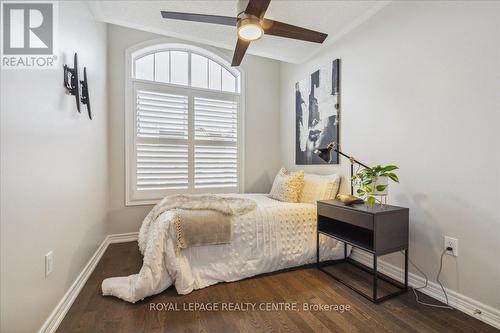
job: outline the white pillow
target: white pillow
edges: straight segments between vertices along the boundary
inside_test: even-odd
[[[301,193],[299,197],[299,202],[304,203],[310,203],[315,204],[319,200],[326,200],[335,198],[339,188],[340,182],[340,176],[336,174],[326,175],[304,174],[304,184]]]
[[[285,168],[281,168],[275,178],[269,197],[280,201],[287,202],[297,203],[303,186],[304,175],[304,171],[300,170],[295,172],[290,172]]]

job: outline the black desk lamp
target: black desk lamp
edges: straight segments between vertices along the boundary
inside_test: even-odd
[[[354,174],[354,163],[355,163],[366,168],[370,168],[368,166],[358,161],[352,156],[348,156],[338,149],[338,144],[334,141],[330,143],[326,146],[328,147],[324,148],[317,149],[313,152],[317,155],[323,160],[328,163],[331,161],[331,152],[332,150],[345,157],[349,159],[351,164],[350,170],[351,176],[351,195],[353,195],[354,191],[352,182],[352,178]]]

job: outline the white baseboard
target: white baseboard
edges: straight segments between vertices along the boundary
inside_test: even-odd
[[[97,265],[109,244],[136,241],[138,238],[138,232],[133,233],[113,234],[106,237],[91,258],[87,264],[45,322],[38,333],[54,333],[62,321],[78,295]],[[452,290],[446,289],[448,296],[450,306],[455,308],[488,324],[500,329],[500,310],[491,307]],[[379,259],[378,264],[379,271],[396,280],[402,282],[403,280],[403,269],[402,269]],[[445,301],[444,296],[439,285],[429,280],[428,287],[420,291],[433,298],[443,302]],[[367,266],[372,267],[372,256],[363,251],[358,251],[354,249],[351,254],[351,258]],[[409,272],[409,285],[415,287],[423,286],[425,282],[424,278]],[[481,313],[477,314],[478,309]]]
[[[40,329],[38,333],[54,333],[57,329],[80,292],[97,265],[109,245],[113,243],[118,243],[134,241],[138,239],[138,232],[133,233],[115,234],[106,236],[89,261],[57,305],[43,325]]]
[[[107,236],[106,239],[108,242],[108,244],[119,243],[129,242],[133,241],[137,241],[138,237],[138,232],[130,232],[132,233],[112,234]]]
[[[499,329],[500,329],[500,310],[499,310],[468,297],[455,291],[445,288],[448,298],[450,306]],[[380,260],[379,260],[377,265],[380,272],[400,282],[404,282],[404,269]],[[429,281],[427,288],[418,290],[423,293],[442,302],[445,302],[445,297],[438,283]],[[350,257],[355,260],[369,267],[373,267],[373,259],[372,255],[365,252],[353,249]],[[413,273],[408,273],[408,284],[413,287],[420,287],[425,285],[425,278]],[[476,313],[478,309],[481,313]]]

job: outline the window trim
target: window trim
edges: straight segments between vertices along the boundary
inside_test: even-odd
[[[245,117],[245,71],[240,67],[236,70],[230,67],[230,56],[211,47],[194,43],[180,43],[178,40],[169,38],[160,38],[133,45],[125,50],[125,66],[124,91],[125,107],[124,111],[125,121],[125,157],[124,161],[125,167],[125,206],[145,205],[156,204],[159,199],[137,199],[133,198],[134,188],[135,185],[131,178],[134,169],[132,165],[135,161],[136,148],[135,144],[134,111],[134,82],[144,83],[175,88],[179,88],[190,89],[204,93],[218,93],[229,94],[239,96],[238,121],[238,138],[237,142],[238,156],[238,185],[237,192],[241,193],[244,188],[244,178],[245,174],[244,169],[245,163],[244,159],[245,135],[244,119]],[[169,83],[155,82],[144,80],[132,79],[134,64],[133,60],[151,53],[157,52],[167,48],[170,50],[177,50],[190,51],[204,56],[216,62],[233,74],[237,71],[239,74],[239,93],[235,93],[195,87],[178,85]],[[191,79],[189,73],[187,78]]]

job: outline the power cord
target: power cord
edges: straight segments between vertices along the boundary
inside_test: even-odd
[[[410,287],[415,295],[416,302],[423,305],[432,307],[450,309],[455,309],[449,305],[448,297],[444,287],[440,279],[440,275],[442,271],[443,265],[443,258],[446,252],[454,250],[450,247],[448,247],[441,253],[440,263],[440,267],[436,279],[440,286],[442,290],[446,300],[446,306],[435,304],[427,303],[419,300],[418,293],[415,291],[426,288],[428,285],[428,278],[426,274],[408,257],[409,262],[425,277],[425,285],[421,287]],[[400,252],[404,254],[403,250]]]

